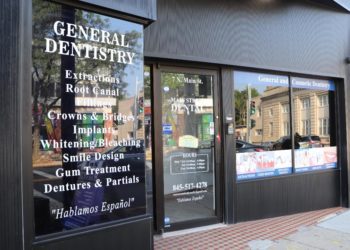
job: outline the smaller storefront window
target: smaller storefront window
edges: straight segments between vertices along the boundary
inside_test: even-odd
[[[298,102],[294,102],[294,109],[295,113],[294,128],[295,132],[299,135],[297,142],[298,146],[295,151],[295,172],[301,172],[325,169],[333,168],[337,167],[336,129],[336,123],[329,124],[329,120],[335,121],[335,105],[334,102],[335,86],[332,81],[292,77],[292,90],[294,99],[300,99],[302,107],[298,107]]]
[[[243,180],[288,174],[292,172],[292,161],[290,137],[289,81],[287,76],[272,75],[255,73],[241,72],[234,72],[234,105],[236,114],[235,118],[236,126],[236,164],[237,180]],[[258,114],[254,112],[254,108],[260,110]]]
[[[336,123],[330,124],[330,120],[335,120],[335,109],[334,98],[335,86],[332,81],[291,77],[291,83],[287,76],[272,75],[235,71],[234,76],[234,104],[236,115],[236,164],[237,180],[242,180],[266,177],[278,175],[333,168],[337,167],[336,128]],[[261,109],[261,116],[257,116],[253,109]],[[290,104],[291,95],[293,98],[293,110]],[[294,160],[292,160],[292,150],[294,150]]]

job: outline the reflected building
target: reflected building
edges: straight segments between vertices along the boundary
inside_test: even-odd
[[[289,89],[282,87],[267,87],[261,95],[251,99],[255,102],[256,110],[255,114],[252,114],[250,118],[255,121],[255,126],[251,130],[251,139],[252,143],[257,144],[273,142],[284,136],[289,136],[291,133],[290,115],[289,94]],[[302,136],[311,135],[318,135],[321,139],[321,143],[324,145],[329,145],[330,141],[329,130],[329,96],[328,91],[303,89],[293,88],[293,102],[294,130]]]

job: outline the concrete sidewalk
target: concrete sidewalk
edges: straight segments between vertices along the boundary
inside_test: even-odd
[[[281,250],[285,249],[292,250],[302,250],[306,249],[310,250],[319,249],[325,250],[350,249],[350,211],[348,210],[340,214],[334,214],[334,215],[324,219],[315,225],[299,228],[298,231],[290,235],[274,241],[268,240],[255,240],[248,242],[248,249],[255,250]]]

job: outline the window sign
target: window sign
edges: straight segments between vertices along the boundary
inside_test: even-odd
[[[335,91],[335,86],[334,82],[330,80],[312,79],[306,78],[292,77],[291,80],[292,88],[297,88],[315,90],[334,91]]]
[[[33,0],[32,80],[32,156],[35,215],[35,234],[41,235],[74,229],[144,214],[146,210],[144,132],[143,125],[144,121],[143,102],[144,91],[143,84],[143,29],[141,25],[41,0]]]
[[[265,74],[236,71],[234,73],[234,99],[236,131],[236,166],[237,180],[244,180],[288,174],[292,173],[292,163],[290,127],[289,96],[289,80],[287,76]],[[256,108],[260,112],[254,112]]]
[[[336,127],[334,122],[329,123],[330,120],[335,121],[334,99],[335,85],[333,81],[316,79],[291,77],[294,102],[295,117],[294,124],[294,130],[301,136],[297,142],[298,146],[295,151],[295,172],[300,172],[336,168],[337,164],[336,131]]]
[[[271,86],[282,87],[289,87],[289,81],[287,76],[275,75],[266,74],[260,73],[245,72],[239,71],[235,71],[234,74],[235,79],[234,77],[235,82],[239,82],[240,83],[245,82],[246,84],[257,85]]]

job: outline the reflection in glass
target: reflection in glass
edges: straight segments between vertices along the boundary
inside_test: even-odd
[[[149,214],[153,214],[153,200],[152,177],[152,168],[153,170],[152,161],[152,112],[151,108],[152,102],[151,98],[152,94],[151,75],[151,70],[150,66],[146,65],[144,67],[144,100],[143,104],[144,112],[144,118],[145,140],[145,146],[146,168],[146,179],[147,201],[147,211]]]
[[[189,221],[199,219],[209,218],[215,216],[214,193],[214,137],[215,131],[213,97],[213,76],[192,74],[163,72],[161,75],[162,89],[162,106],[164,177],[165,212],[164,223],[164,227],[170,227],[173,223]]]
[[[294,111],[294,129],[300,136],[298,143],[299,149],[295,151],[295,172],[301,172],[332,168],[337,167],[337,153],[335,135],[335,123],[330,121],[335,121],[334,99],[335,87],[334,83],[331,81],[315,79],[300,78],[292,77],[292,84]]]
[[[236,71],[234,74],[234,91],[233,96],[235,111],[235,117],[236,129],[235,133],[236,143],[236,164],[237,180],[242,180],[272,176],[291,173],[292,171],[291,149],[292,149],[290,122],[289,85],[288,77],[284,76],[242,72]]]
[[[143,29],[140,25],[40,0],[33,0],[32,93],[32,154],[34,189],[35,219],[35,229],[36,235],[48,234],[129,217],[144,214],[146,209],[145,192],[144,114],[143,109]]]
[[[332,81],[291,77],[291,84],[286,76],[271,75],[255,73],[241,72],[236,71],[234,75],[234,105],[236,113],[236,153],[237,179],[242,180],[291,173],[292,163],[291,150],[294,150],[295,173],[337,167],[337,156],[335,124],[329,122],[334,119],[334,96],[335,86]],[[290,84],[293,95],[293,109],[291,109],[290,98]],[[290,117],[294,117],[292,130]],[[290,131],[294,131],[293,138]],[[292,116],[291,110],[294,112]]]

